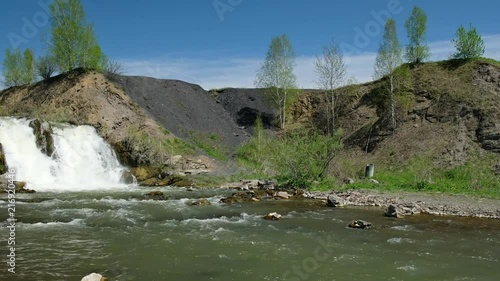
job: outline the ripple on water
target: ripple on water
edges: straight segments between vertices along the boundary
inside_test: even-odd
[[[415,240],[407,238],[406,238],[394,237],[396,238],[391,238],[387,240],[387,243],[392,244],[399,244],[408,243],[412,244],[415,243]]]
[[[78,226],[85,226],[85,223],[83,219],[73,219],[72,221],[68,222],[48,222],[42,223],[44,222],[32,223],[18,223],[19,228],[29,228],[27,229],[34,228],[40,228],[57,227]]]
[[[410,225],[397,225],[399,226],[394,226],[389,229],[391,229],[401,231],[408,231],[408,232],[410,231],[415,232],[416,230],[414,226]]]

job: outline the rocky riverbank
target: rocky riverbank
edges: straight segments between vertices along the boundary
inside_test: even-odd
[[[319,191],[287,190],[277,190],[272,182],[259,180],[244,180],[238,183],[225,184],[223,187],[240,190],[230,196],[221,200],[221,202],[229,204],[235,203],[252,202],[257,202],[263,200],[320,200],[325,207],[370,206],[380,208],[383,215],[390,217],[401,218],[408,215],[429,214],[434,215],[471,217],[500,219],[500,200],[496,199],[484,198],[476,197],[468,195],[461,195],[437,193],[409,192],[385,192],[374,190],[352,190],[337,192],[333,191],[317,192]]]
[[[496,199],[474,197],[467,195],[460,195],[436,193],[396,192],[384,192],[373,190],[351,190],[340,192],[306,192],[303,196],[310,199],[323,200],[327,206],[369,206],[385,208],[384,215],[392,217],[403,217],[406,215],[429,214],[434,215],[459,216],[500,219],[500,200]]]

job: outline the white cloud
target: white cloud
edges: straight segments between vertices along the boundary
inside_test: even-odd
[[[126,70],[126,75],[136,75],[170,79],[176,79],[201,85],[206,90],[215,88],[234,87],[253,88],[256,73],[260,66],[263,58],[231,58],[209,59],[174,58],[158,59],[135,60],[131,59],[121,60]],[[376,53],[369,52],[346,57],[349,76],[353,76],[360,82],[367,82],[372,80],[373,69]],[[296,61],[296,72],[299,88],[316,88],[314,66],[315,56],[299,56]],[[451,41],[438,41],[429,43],[432,55],[430,59],[434,61],[447,59],[454,51],[454,47]],[[500,60],[500,34],[483,36],[486,48],[485,57]],[[0,80],[0,89],[4,87]]]
[[[240,87],[249,88],[254,87],[254,80],[263,58],[237,58],[203,59],[169,58],[160,60],[126,60],[122,61],[127,71],[126,75],[139,75],[170,79],[177,79],[201,85],[205,89],[232,87]],[[346,57],[349,75],[354,77],[360,82],[367,82],[372,80],[373,68],[376,56],[374,51]],[[296,61],[296,72],[299,88],[316,88],[314,66],[315,56],[299,56]],[[437,41],[429,43],[432,61],[448,59],[454,51],[454,47],[451,41]],[[486,47],[485,57],[500,59],[500,34],[483,36]]]

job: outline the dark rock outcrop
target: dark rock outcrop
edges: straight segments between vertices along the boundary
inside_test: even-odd
[[[48,122],[39,120],[40,119],[35,119],[28,124],[33,130],[36,140],[36,145],[40,150],[43,153],[50,157],[51,157],[55,150],[54,146],[54,142],[52,136],[53,133],[52,128]]]
[[[7,172],[8,169],[6,160],[5,153],[4,153],[2,144],[0,142],[0,175],[1,175]]]

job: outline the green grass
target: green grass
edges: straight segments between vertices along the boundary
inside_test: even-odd
[[[436,192],[456,194],[469,194],[483,197],[500,198],[500,177],[494,175],[492,171],[485,169],[484,165],[472,162],[469,162],[464,165],[448,170],[417,170],[410,168],[397,171],[387,169],[381,169],[377,171],[374,177],[380,184],[375,184],[365,179],[359,180],[353,184],[345,187],[356,189],[374,189],[388,191]]]
[[[204,151],[209,156],[215,159],[225,161],[228,159],[227,154],[227,148],[221,145],[218,134],[213,133],[208,135],[200,132],[192,133],[190,138],[193,144]]]

